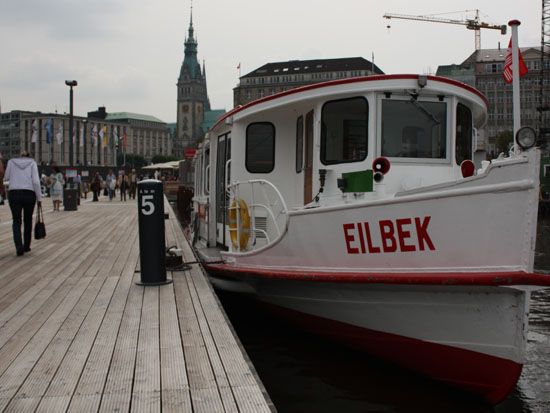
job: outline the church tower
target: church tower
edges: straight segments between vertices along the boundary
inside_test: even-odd
[[[188,32],[188,36],[184,43],[184,59],[181,68],[177,84],[177,113],[176,138],[174,144],[174,153],[179,157],[183,157],[183,153],[186,148],[196,148],[199,139],[203,136],[204,132],[201,128],[201,124],[204,119],[204,112],[210,110],[210,103],[207,95],[206,76],[204,64],[202,70],[197,58],[197,41],[194,36],[194,31],[192,17],[192,5],[191,7],[191,14]]]

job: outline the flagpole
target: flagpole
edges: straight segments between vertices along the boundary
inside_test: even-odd
[[[513,133],[514,137],[513,141],[514,145],[514,154],[519,149],[515,138],[517,132],[521,126],[520,88],[519,57],[518,30],[518,26],[521,24],[519,20],[512,20],[507,23],[511,27],[512,37],[512,80],[513,102]]]

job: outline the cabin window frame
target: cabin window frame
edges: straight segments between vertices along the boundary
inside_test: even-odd
[[[340,99],[335,99],[324,102],[321,108],[320,117],[321,115],[320,152],[320,160],[323,165],[331,165],[355,163],[363,162],[367,159],[369,152],[369,120],[370,108],[368,99],[363,95],[358,95]],[[364,156],[355,159],[326,160],[327,140],[324,123],[325,106],[338,102],[352,101],[353,100],[362,100],[365,104],[365,121],[364,130],[365,134],[364,138],[365,150]],[[342,128],[349,128],[356,127],[363,128],[362,124],[359,126],[349,123]],[[353,119],[347,119],[348,122],[357,121],[361,122],[361,120]],[[349,142],[349,135],[348,137],[347,136]]]
[[[458,166],[466,159],[473,160],[474,144],[474,134],[473,115],[471,109],[465,104],[459,101],[456,105],[455,128],[455,161]],[[470,131],[469,136],[469,157],[465,157],[462,159],[459,158],[459,126],[462,126],[462,124],[459,125],[459,108],[463,108],[466,109],[469,116],[469,127]]]
[[[417,164],[450,164],[453,151],[451,147],[452,139],[451,140],[452,124],[452,109],[451,104],[452,100],[448,97],[441,98],[436,96],[432,96],[422,95],[418,96],[419,103],[427,102],[430,103],[440,103],[445,104],[445,158],[413,157],[403,157],[384,155],[383,150],[383,105],[383,101],[409,101],[412,97],[409,95],[393,94],[389,97],[385,96],[388,94],[379,94],[377,108],[378,112],[377,119],[377,156],[383,156],[396,163]]]
[[[258,122],[253,122],[247,125],[246,130],[245,137],[245,167],[247,172],[255,174],[268,174],[274,171],[275,165],[275,151],[276,129],[274,124],[270,122],[264,121]],[[270,168],[263,170],[254,170],[249,163],[250,162],[249,155],[249,144],[251,136],[250,135],[250,128],[256,125],[266,125],[270,126],[272,130],[271,142],[271,153]]]
[[[295,166],[295,170],[297,174],[301,173],[304,169],[304,116],[300,115],[296,121],[296,146],[295,153],[296,159]]]

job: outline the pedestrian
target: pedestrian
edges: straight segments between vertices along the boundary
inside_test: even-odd
[[[99,174],[99,172],[96,172],[92,181],[91,188],[92,186],[93,197],[92,202],[98,202],[101,189],[101,178]]]
[[[82,188],[81,183],[82,185],[82,180],[81,175],[77,173],[77,175],[74,181],[76,183],[77,187],[78,194],[79,198],[82,198]]]
[[[40,181],[36,162],[32,159],[27,151],[22,151],[20,157],[11,159],[8,163],[3,179],[9,184],[8,199],[12,216],[12,221],[13,237],[17,255],[21,256],[26,252],[31,252],[32,227],[33,213],[35,204],[41,207],[42,195]],[[23,235],[23,240],[21,236],[21,227],[22,223],[24,224]]]
[[[87,199],[87,195],[89,191],[89,186],[88,181],[83,181],[82,184],[82,190],[84,198],[85,199]]]
[[[63,190],[65,182],[63,175],[60,170],[58,166],[54,166],[52,175],[50,176],[51,184],[50,195],[51,195],[54,211],[60,211],[60,206],[63,199]]]
[[[119,182],[118,184],[120,192],[120,197],[121,201],[126,201],[126,193],[128,186],[128,177],[126,176],[124,171],[122,171],[120,176],[119,177]]]
[[[106,187],[108,191],[109,199],[111,202],[115,195],[116,185],[116,177],[113,172],[112,169],[109,169],[109,172],[106,178]]]
[[[131,199],[135,199],[137,186],[137,177],[136,170],[132,168],[131,172],[128,177],[129,185],[129,195]]]
[[[0,152],[0,205],[4,205],[5,203],[5,197],[6,197],[4,184],[3,183],[3,179],[5,172],[2,155]]]

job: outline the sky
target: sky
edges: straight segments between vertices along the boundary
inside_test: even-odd
[[[69,90],[64,80],[78,80],[78,85],[74,91],[74,114],[82,116],[104,105],[108,112],[132,112],[154,116],[166,122],[174,122],[176,115],[177,81],[184,55],[184,43],[189,25],[191,0],[0,0],[0,111],[23,110],[64,113],[69,111]],[[521,20],[519,31],[520,47],[541,47],[541,1],[459,0],[448,2],[433,0],[387,0],[383,1],[361,0],[193,0],[193,23],[198,44],[198,59],[205,62],[209,97],[212,109],[232,109],[233,89],[238,83],[238,63],[242,76],[269,62],[350,57],[361,56],[376,63],[386,73],[434,73],[439,65],[460,63],[474,51],[474,32],[464,26],[382,18],[385,13],[427,15],[460,20],[473,17],[475,12],[463,12],[478,8],[482,22],[504,24],[513,19]],[[482,48],[507,47],[510,34],[502,35],[496,30],[481,30]]]

